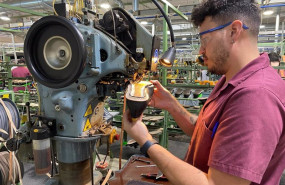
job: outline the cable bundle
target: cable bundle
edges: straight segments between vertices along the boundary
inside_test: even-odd
[[[9,135],[8,136],[9,130],[9,120],[6,112],[2,104],[0,104],[0,129],[2,129],[8,134],[2,133],[4,132],[0,130],[0,138],[1,136],[4,140],[8,139]],[[16,128],[19,128],[20,124],[20,119],[19,112],[16,106],[10,99],[4,99],[6,98],[2,99],[9,111],[10,111],[12,119],[14,123]]]
[[[9,173],[10,169],[9,160],[9,152],[5,151],[1,152],[0,153],[0,184],[3,185],[12,184],[14,183],[10,180],[9,179]],[[19,167],[16,167],[15,170],[15,178],[14,176],[15,182],[19,182],[20,181],[19,177],[20,177],[19,171],[21,170],[21,176],[23,176],[23,166]],[[15,162],[17,166],[20,165],[18,160],[15,156],[14,160],[14,164]]]
[[[0,99],[0,130],[2,134],[1,135],[5,138],[0,138],[2,142],[8,138],[9,136],[9,139],[13,138],[17,128],[19,128],[20,124],[20,119],[19,112],[15,104],[9,99]],[[20,166],[14,152],[11,151],[6,153],[1,152],[0,154],[1,160],[0,167],[0,181],[6,181],[7,183],[5,184],[10,184],[10,182],[14,185],[15,185],[16,181],[16,178],[18,178],[20,182],[21,185],[22,185],[22,174],[18,172],[20,172]],[[7,164],[8,166],[10,168],[7,168]],[[8,181],[7,181],[7,177],[8,177]],[[0,183],[3,184],[3,182]]]

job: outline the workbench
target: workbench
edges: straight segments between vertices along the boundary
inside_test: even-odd
[[[150,158],[145,157],[141,155],[133,155],[123,167],[121,170],[115,172],[115,174],[108,181],[109,185],[152,185],[156,184],[167,185],[172,185],[169,181],[164,179],[160,180],[152,179],[143,177],[142,174],[157,174],[159,170],[157,166],[152,162]],[[141,160],[149,161],[149,164],[146,163],[138,160],[133,160],[137,158]]]

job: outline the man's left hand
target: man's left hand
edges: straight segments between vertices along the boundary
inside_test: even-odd
[[[152,140],[152,136],[149,133],[147,128],[143,122],[142,121],[142,114],[136,121],[132,122],[131,119],[130,111],[128,110],[124,113],[123,118],[124,130],[128,133],[130,137],[137,141],[137,143],[141,146],[148,140]]]

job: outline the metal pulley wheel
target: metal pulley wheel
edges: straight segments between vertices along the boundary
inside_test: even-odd
[[[24,45],[24,52],[27,66],[35,79],[40,83],[51,88],[62,88],[71,84],[77,80],[81,74],[85,66],[86,52],[83,36],[74,24],[67,19],[59,16],[47,16],[35,22],[29,30],[26,37]]]

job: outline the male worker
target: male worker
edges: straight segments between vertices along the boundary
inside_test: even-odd
[[[28,76],[32,76],[31,75],[27,67],[25,65],[24,67],[25,61],[25,59],[23,58],[19,60],[18,61],[18,65],[22,65],[24,66],[19,66],[13,69],[12,69],[11,73],[12,71],[12,77],[25,78],[30,77]],[[17,86],[13,87],[13,91],[16,92],[20,90],[24,91],[27,90],[25,86],[26,84],[27,86],[27,81],[25,80],[14,80],[13,83],[17,85],[17,84],[21,86]]]
[[[157,81],[153,82],[157,89],[152,98],[150,105],[167,110],[173,117],[181,129],[192,138],[189,148],[184,161],[178,159],[158,144],[153,144],[152,137],[143,123],[139,120],[135,122],[130,122],[128,110],[124,115],[123,119],[125,129],[130,136],[138,142],[142,151],[147,153],[172,184],[183,185],[202,185],[206,184],[217,185],[247,185],[251,184],[272,185],[279,185],[280,177],[285,167],[285,133],[284,129],[285,109],[285,96],[284,92],[285,84],[275,70],[270,66],[268,54],[259,54],[257,44],[260,22],[260,10],[254,0],[207,0],[193,10],[191,18],[194,24],[199,27],[201,43],[200,54],[202,54],[209,71],[215,74],[223,75],[213,90],[207,101],[204,105],[197,120],[195,115],[189,113]]]
[[[275,67],[280,66],[281,58],[281,56],[274,52],[272,52],[268,54],[270,61],[271,66]],[[285,77],[285,73],[284,69],[276,69],[276,70],[279,74],[281,77]]]

